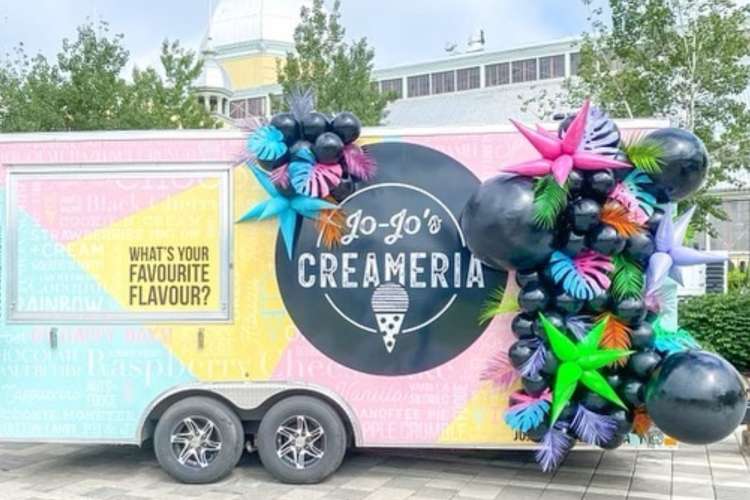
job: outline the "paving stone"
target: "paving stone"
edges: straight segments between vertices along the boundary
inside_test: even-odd
[[[439,488],[425,487],[417,490],[413,497],[436,500],[447,500],[452,498],[459,494],[457,489],[445,489]]]

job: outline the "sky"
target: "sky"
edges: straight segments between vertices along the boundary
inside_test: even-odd
[[[385,67],[443,57],[446,43],[455,42],[463,46],[471,33],[481,28],[485,31],[488,49],[499,49],[580,34],[587,26],[587,10],[579,0],[342,0],[342,16],[348,39],[366,37],[376,53],[376,67]],[[185,46],[197,49],[205,31],[208,14],[208,0],[0,0],[0,54],[4,54],[22,42],[30,54],[41,52],[48,56],[55,56],[64,37],[74,37],[76,27],[89,19],[103,19],[110,22],[113,32],[125,34],[124,44],[131,54],[131,60],[140,66],[157,65],[161,42],[166,38],[180,40]]]

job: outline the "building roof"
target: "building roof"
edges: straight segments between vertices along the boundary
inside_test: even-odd
[[[293,35],[300,18],[300,11],[302,6],[311,4],[310,0],[218,0],[211,17],[208,35],[212,40],[214,48],[222,55],[234,47],[243,47],[252,42],[265,41],[277,44],[288,45],[293,44]]]
[[[193,84],[197,91],[212,89],[230,92],[232,88],[231,80],[227,72],[219,62],[215,58],[215,53],[208,49],[203,51],[203,65],[201,73]]]

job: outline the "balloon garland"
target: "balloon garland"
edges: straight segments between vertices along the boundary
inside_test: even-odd
[[[240,222],[278,217],[282,237],[288,257],[292,257],[296,229],[300,217],[314,219],[326,247],[336,246],[341,240],[345,216],[337,204],[355,191],[357,182],[369,180],[374,176],[377,165],[365,150],[355,143],[361,132],[361,123],[353,113],[343,112],[331,118],[314,110],[314,95],[309,92],[293,92],[288,101],[290,111],[274,115],[269,123],[260,125],[249,133],[243,160],[270,198],[254,206],[240,218]]]
[[[511,394],[505,424],[540,444],[535,457],[544,471],[556,470],[577,440],[610,450],[620,446],[631,431],[644,436],[654,424],[678,440],[693,443],[709,443],[729,435],[743,419],[746,401],[743,380],[731,365],[717,356],[700,351],[693,337],[676,325],[676,282],[681,282],[680,267],[725,260],[727,256],[705,253],[682,245],[693,210],[673,221],[674,202],[695,192],[705,178],[709,164],[702,142],[687,130],[663,129],[626,143],[612,120],[587,101],[576,115],[563,120],[556,135],[540,127],[535,130],[512,122],[542,157],[503,169],[505,173],[484,182],[466,205],[460,221],[471,251],[489,267],[516,271],[519,314],[513,319],[512,330],[517,339],[507,353],[498,353],[482,376],[501,387],[509,387],[519,380],[521,388]],[[482,322],[509,309],[498,304],[504,295],[498,291],[482,316]]]

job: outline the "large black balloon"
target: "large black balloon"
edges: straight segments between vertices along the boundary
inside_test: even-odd
[[[607,224],[601,224],[590,232],[588,236],[587,244],[589,248],[602,254],[609,256],[619,253],[624,249],[626,242],[618,233],[615,228]]]
[[[534,221],[534,198],[533,183],[531,179],[520,176],[501,175],[488,180],[482,184],[466,204],[461,217],[461,226],[469,247],[475,256],[489,266],[498,269],[531,269],[547,262],[553,251],[554,236],[553,231],[540,228]]]
[[[587,198],[583,198],[578,200],[577,200],[572,204],[571,215],[571,222],[575,231],[582,233],[586,232],[595,227],[599,224],[601,207],[595,200]]]
[[[647,136],[647,140],[653,141],[660,145],[662,152],[660,173],[651,174],[656,186],[660,190],[659,194],[667,197],[672,200],[680,200],[696,192],[702,185],[707,175],[709,161],[705,147],[701,140],[689,131],[675,128],[665,128],[653,132]]]
[[[617,408],[608,415],[617,422],[616,434],[625,435],[629,433],[632,429],[633,425],[633,417],[627,410]]]
[[[646,387],[645,396],[647,410],[654,422],[664,433],[685,443],[703,445],[719,441],[731,434],[742,421],[746,411],[746,390],[744,381],[735,368],[720,356],[707,352],[694,350],[676,353],[667,357]]]

